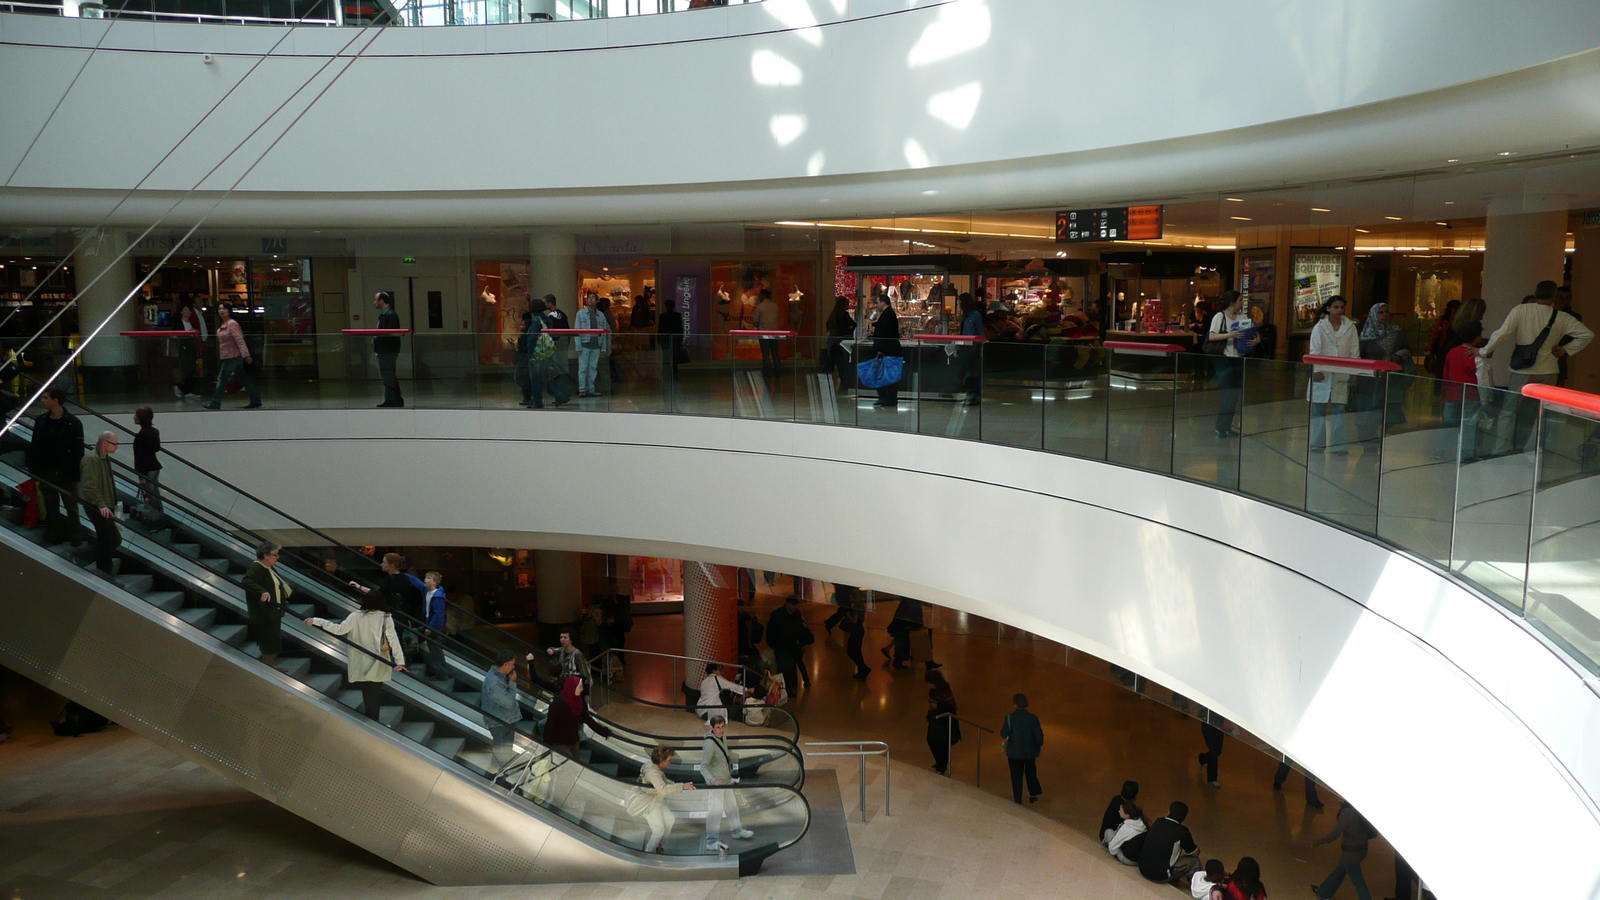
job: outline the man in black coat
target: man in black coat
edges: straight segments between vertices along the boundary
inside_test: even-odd
[[[801,684],[799,671],[802,648],[812,642],[814,638],[799,611],[799,599],[791,595],[769,618],[767,625],[766,642],[774,652],[779,673],[783,676],[788,693],[792,696],[797,692]]]
[[[380,376],[384,387],[385,399],[378,407],[404,407],[397,375],[397,362],[401,347],[401,336],[397,335],[377,335],[373,341],[373,348],[377,357]],[[376,329],[401,329],[400,319],[393,305],[393,293],[381,290],[375,295],[374,305],[378,312]]]
[[[41,402],[47,411],[34,420],[32,438],[25,458],[29,471],[37,479],[38,497],[44,519],[47,544],[78,540],[79,524],[77,494],[81,461],[85,455],[84,434],[81,421],[65,409],[66,391],[52,387],[45,392]]]
[[[1139,870],[1147,880],[1155,882],[1187,883],[1190,877],[1199,867],[1198,848],[1189,829],[1182,824],[1188,813],[1187,805],[1181,801],[1173,801],[1168,815],[1152,823],[1146,833],[1144,845],[1139,856]]]

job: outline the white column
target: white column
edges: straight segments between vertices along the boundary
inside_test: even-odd
[[[738,605],[736,568],[729,566],[683,561],[685,656],[732,662],[737,659],[738,645],[737,625]],[[687,680],[693,685],[704,675],[704,663],[690,673]]]
[[[1487,307],[1483,322],[1486,330],[1491,333],[1502,324],[1507,314],[1544,279],[1561,283],[1564,264],[1565,233],[1568,215],[1564,199],[1529,195],[1491,198],[1486,228],[1482,295]],[[1497,353],[1494,359],[1497,382],[1504,383],[1508,378],[1509,353]]]
[[[127,248],[126,234],[118,229],[94,229],[74,258],[79,324],[79,333],[86,336],[105,320],[134,287],[134,264],[130,256],[117,257]],[[129,301],[113,318],[100,335],[86,346],[81,358],[83,366],[93,369],[106,369],[133,366],[136,361],[133,339],[120,336],[122,331],[133,330],[137,321],[138,306],[136,301]]]
[[[556,297],[558,307],[567,314],[569,321],[575,321],[577,310],[577,272],[576,257],[577,241],[575,235],[556,233],[533,233],[529,239],[530,296],[539,298],[551,293]]]
[[[1578,228],[1574,230],[1574,251],[1572,261],[1573,312],[1584,317],[1585,323],[1592,329],[1600,328],[1600,226]],[[1569,388],[1586,392],[1600,394],[1600,346],[1592,345],[1569,359]]]
[[[557,626],[577,623],[581,617],[582,601],[581,554],[572,551],[534,550],[535,580],[537,595],[537,619],[541,626]],[[546,638],[553,641],[555,634]]]

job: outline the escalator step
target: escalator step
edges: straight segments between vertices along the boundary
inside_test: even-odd
[[[215,558],[203,558],[198,561],[209,568],[219,573],[225,574],[229,574],[229,565],[227,559]]]
[[[403,722],[395,726],[394,730],[414,741],[426,745],[431,741],[435,728],[434,724],[430,722]]]
[[[153,589],[154,583],[153,575],[140,575],[117,576],[116,580],[119,585],[129,592],[137,596],[142,596],[148,593]]]
[[[596,771],[612,777],[618,777],[619,774],[617,765],[613,763],[596,763],[591,766]]]
[[[354,710],[359,710],[362,700],[361,693],[357,690],[345,690],[338,693],[336,699],[342,704]],[[311,678],[316,678],[320,676],[311,676]],[[308,683],[312,679],[307,679]]]
[[[324,694],[331,695],[340,689],[343,683],[344,677],[341,673],[319,673],[310,675],[304,679],[305,683]],[[356,701],[355,705],[359,705],[360,696],[358,692],[350,691],[339,694],[338,698],[341,702],[345,702],[345,695],[351,693],[355,694]]]
[[[429,745],[434,751],[447,759],[455,759],[465,746],[465,739],[457,737],[447,737],[432,740]]]
[[[200,555],[201,547],[198,543],[181,543],[172,545],[174,549],[184,556],[190,559],[196,558]]]
[[[452,696],[460,702],[472,708],[476,708],[481,700],[481,692],[477,691],[453,691]]]
[[[183,609],[184,593],[180,591],[152,591],[145,596],[145,600],[163,611],[177,613]],[[190,620],[184,619],[192,624],[200,624]],[[214,613],[216,610],[207,610]]]
[[[217,616],[217,611],[213,608],[207,608],[193,607],[195,608],[180,609],[176,611],[177,617],[195,627],[203,629],[207,629],[213,625]]]
[[[231,646],[242,648],[247,636],[247,626],[240,624],[226,624],[224,625],[215,625],[207,630],[210,634]]]
[[[280,657],[276,663],[276,668],[295,680],[304,681],[311,668],[311,660],[305,657],[287,658]]]
[[[316,610],[314,604],[289,604],[288,609],[295,618],[302,619],[308,618],[316,616]]]
[[[454,680],[449,678],[433,679],[427,678],[423,678],[424,681],[438,691],[446,693],[450,692],[455,686]]]
[[[381,705],[379,720],[382,725],[393,728],[398,726],[402,723],[404,716],[404,707],[400,706],[395,706]]]

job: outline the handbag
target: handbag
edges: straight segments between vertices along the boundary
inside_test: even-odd
[[[392,660],[392,648],[388,638],[388,633],[391,620],[389,614],[384,614],[384,623],[382,624],[380,634],[381,640],[380,647],[381,655],[387,663]]]
[[[1560,310],[1552,308],[1551,315],[1545,326],[1531,343],[1515,345],[1510,360],[1510,368],[1514,370],[1525,370],[1531,368],[1537,360],[1541,347],[1548,337]]]
[[[1203,353],[1207,355],[1224,356],[1226,347],[1229,339],[1213,340],[1209,338],[1209,334],[1224,314],[1218,312],[1208,327],[1208,337],[1203,346]],[[1225,320],[1221,324],[1226,325]]]
[[[903,371],[904,361],[902,357],[881,355],[857,364],[857,373],[859,384],[869,388],[880,388],[900,382]]]
[[[634,786],[624,799],[623,803],[625,812],[631,816],[640,817],[647,813],[661,794],[652,787]]]

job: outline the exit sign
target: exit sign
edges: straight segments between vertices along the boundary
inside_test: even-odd
[[[402,258],[402,264],[416,264],[416,257],[412,256],[407,256]]]

